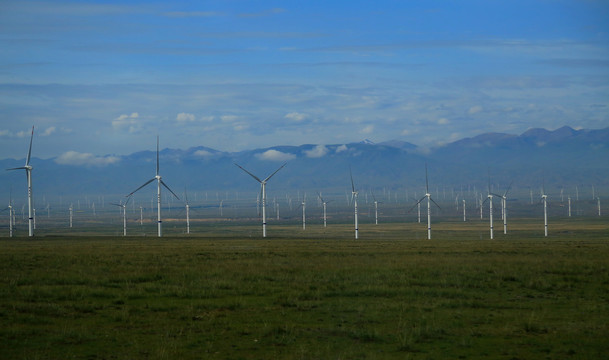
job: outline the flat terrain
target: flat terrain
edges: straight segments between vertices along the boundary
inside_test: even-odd
[[[197,230],[205,236],[170,235],[163,238],[66,235],[0,239],[0,358],[21,359],[397,359],[606,359],[609,329],[609,226],[602,221],[574,222],[564,226],[553,225],[551,236],[544,238],[538,223],[516,222],[508,235],[498,233],[491,242],[484,224],[466,226],[447,223],[434,225],[434,239],[427,240],[423,224],[400,224],[362,225],[360,241],[352,239],[352,225],[335,225],[324,230],[317,224],[303,231],[301,225],[269,226],[269,239],[259,238],[259,226],[235,225],[222,230],[206,227]]]

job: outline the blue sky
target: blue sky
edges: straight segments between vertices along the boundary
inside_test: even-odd
[[[376,142],[394,139],[430,146],[486,132],[520,133],[534,127],[553,129],[566,125],[578,128],[603,128],[609,125],[609,1],[584,1],[236,1],[151,2],[147,1],[3,1],[0,7],[0,158],[24,158],[30,126],[36,125],[34,156],[45,158],[63,155],[95,160],[97,155],[124,154],[155,147],[155,135],[160,134],[162,147],[181,148],[202,145],[220,150],[233,151],[277,145],[339,144],[369,139]]]

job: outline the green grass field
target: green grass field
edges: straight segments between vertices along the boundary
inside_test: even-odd
[[[170,235],[163,238],[65,235],[0,240],[0,358],[13,359],[373,359],[594,359],[607,358],[609,329],[609,224],[593,219],[552,225],[551,237],[545,238],[538,222],[514,221],[509,235],[502,234],[498,223],[495,241],[488,240],[488,224],[480,222],[467,225],[447,222],[434,225],[433,240],[428,241],[424,224],[363,224],[360,228],[360,240],[353,240],[352,224],[332,225],[327,230],[314,223],[304,232],[299,224],[268,227],[269,239],[260,238],[260,226],[250,224],[216,225],[196,224],[197,236]]]

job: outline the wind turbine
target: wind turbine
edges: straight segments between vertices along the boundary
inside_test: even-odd
[[[488,184],[488,189],[487,200],[485,200],[485,203],[488,199],[489,203],[489,211],[490,231],[490,237],[491,241],[494,237],[493,226],[493,193],[491,193],[490,180],[490,171],[489,169]]]
[[[303,196],[302,207],[302,214],[303,230],[307,229],[306,228],[306,194],[305,192]]]
[[[352,187],[352,198],[354,201],[354,214],[355,234],[355,239],[358,239],[358,214],[357,203],[358,193],[355,189],[355,188],[353,180],[351,168],[350,169],[350,175]]]
[[[22,169],[26,170],[27,181],[28,195],[28,211],[29,233],[30,237],[34,236],[33,198],[32,189],[32,181],[31,174],[33,167],[29,164],[31,157],[32,144],[34,131],[34,125],[32,128],[30,143],[25,165],[21,167],[6,169],[9,170],[18,170]]]
[[[378,225],[378,206],[379,202],[377,200],[373,192],[371,192],[374,201],[375,209],[375,225]]]
[[[252,177],[261,184],[262,204],[262,213],[263,237],[266,237],[266,185],[267,181],[286,165],[288,163],[285,163],[279,167],[276,171],[264,179],[262,180],[256,176],[239,165],[235,163],[235,165],[241,169]]]
[[[425,164],[426,182],[426,194],[419,200],[417,202],[409,211],[410,212],[414,207],[419,205],[426,197],[427,199],[427,205],[428,231],[428,240],[432,239],[431,238],[431,202],[432,202],[440,209],[441,209],[439,205],[431,198],[431,194],[429,192],[428,180],[427,163]]]
[[[124,204],[123,205],[122,201],[119,203],[109,203],[112,205],[120,207],[123,214],[123,236],[126,236],[127,234],[127,230],[126,211],[126,207],[131,198],[130,195]]]
[[[190,234],[190,226],[189,209],[190,209],[186,188],[184,193],[185,197],[186,216],[187,230],[187,234]]]
[[[511,182],[505,192],[501,195],[493,194],[501,198],[502,212],[504,234],[507,234],[507,194],[510,190],[513,183],[514,182]]]
[[[462,200],[463,208],[463,221],[466,222],[466,200],[464,199]]]
[[[72,228],[73,226],[73,206],[74,205],[70,204],[69,211],[69,227]]]
[[[540,201],[543,201],[544,213],[544,236],[548,237],[548,229],[547,210],[547,196],[545,193],[545,181],[543,181],[542,186],[542,193]]]
[[[13,237],[13,216],[12,197],[12,188],[10,194],[9,199],[9,203],[7,207],[8,208],[3,209],[2,212],[8,209],[9,211],[9,237]]]
[[[165,183],[159,173],[159,138],[157,135],[157,142],[156,165],[156,173],[155,177],[151,179],[129,194],[125,197],[129,197],[150,183],[156,180],[157,182],[157,213],[158,233],[158,237],[162,237],[162,231],[161,208],[161,184],[172,194],[179,200],[179,198]]]
[[[318,191],[318,195],[322,203],[323,208],[323,212],[324,228],[328,227],[327,226],[327,219],[326,215],[327,205],[330,201],[325,201],[321,195],[320,191],[319,193]]]

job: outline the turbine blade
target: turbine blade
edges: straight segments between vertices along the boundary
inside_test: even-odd
[[[156,178],[152,178],[141,186],[139,187],[138,188],[127,195],[125,196],[128,197],[132,195],[136,192],[140,190],[140,189],[144,187],[153,181],[157,179]]]
[[[354,182],[353,179],[351,167],[349,168],[350,172],[350,176],[352,187],[352,194],[356,193],[355,192]]]
[[[34,130],[34,126],[32,126],[32,130],[30,143],[28,153],[26,160],[26,164],[24,165],[28,166],[30,161],[31,155],[32,146]]]
[[[262,180],[261,180],[256,176],[245,169],[236,163],[233,163],[245,172],[251,176],[256,180],[261,183],[262,183]]]
[[[160,180],[160,183],[175,196],[176,199],[180,200],[180,199],[166,184],[163,180]]]
[[[26,167],[15,167],[17,168],[12,168],[6,169],[7,171],[12,170],[17,170],[24,169],[28,170],[27,169]]]
[[[406,212],[409,213],[419,204],[427,197],[425,196],[420,199],[421,200],[416,201],[416,203]]]
[[[128,204],[131,198],[131,196],[129,196],[126,201],[124,205],[125,206]]]
[[[273,176],[287,164],[288,163],[285,163],[281,166],[274,172],[262,181],[266,182],[267,181]]]
[[[504,193],[503,197],[507,196],[507,194],[510,190],[512,186],[513,182],[514,181],[511,181],[508,187]]]
[[[159,142],[159,137],[157,134],[157,144],[156,161],[156,175],[159,175]]]
[[[430,197],[430,200],[440,209],[442,208],[433,200],[434,199]]]

